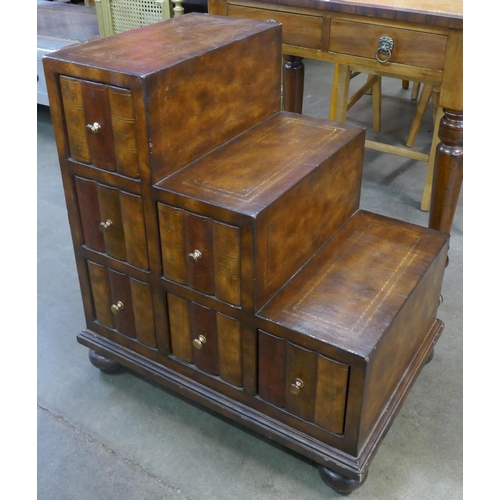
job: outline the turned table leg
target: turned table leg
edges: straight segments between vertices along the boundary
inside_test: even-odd
[[[102,371],[106,373],[111,373],[116,371],[120,369],[121,365],[115,361],[105,357],[99,354],[95,351],[89,348],[89,359],[92,364],[93,365],[98,368]]]
[[[436,151],[429,225],[430,228],[450,233],[453,220],[463,180],[463,112],[448,109],[444,109],[444,115],[440,121],[439,136],[440,142],[437,147]]]
[[[297,56],[283,55],[284,60],[283,69],[283,107],[285,111],[298,113],[302,113],[304,82],[304,69],[303,58]]]
[[[365,473],[361,481],[359,481],[346,477],[323,466],[319,465],[318,468],[320,476],[325,483],[335,491],[340,494],[347,495],[362,486],[366,480],[368,472]]]

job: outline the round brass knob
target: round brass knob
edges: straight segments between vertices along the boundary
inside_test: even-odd
[[[296,378],[294,382],[291,385],[291,389],[290,389],[293,394],[298,394],[303,387],[304,387],[304,383],[301,379],[297,378]]]
[[[191,262],[196,263],[197,261],[202,259],[202,253],[198,250],[195,249],[193,252],[188,254],[188,257]]]
[[[99,226],[99,227],[102,232],[106,232],[113,227],[113,223],[111,220],[107,219],[105,222],[101,222]]]
[[[99,123],[95,122],[92,124],[87,124],[86,128],[89,129],[92,134],[97,134],[101,131],[101,127]]]
[[[202,335],[199,335],[198,338],[193,340],[193,346],[198,349],[201,349],[206,342],[206,338]]]
[[[124,308],[124,304],[120,301],[119,301],[115,304],[111,305],[111,310],[114,314],[118,314],[118,312]]]
[[[388,62],[392,55],[392,51],[394,47],[394,41],[389,35],[384,35],[379,38],[378,47],[375,56],[378,61],[383,64]],[[384,56],[382,59],[380,55]]]

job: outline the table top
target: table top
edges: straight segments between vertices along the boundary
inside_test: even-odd
[[[253,0],[258,2],[302,8],[306,8],[379,18],[391,20],[396,20],[422,24],[427,24],[452,28],[463,29],[463,0]]]
[[[336,0],[331,3],[348,4],[355,4],[371,8],[387,8],[403,10],[408,10],[418,12],[429,12],[438,14],[442,14],[459,17],[463,16],[463,0]]]

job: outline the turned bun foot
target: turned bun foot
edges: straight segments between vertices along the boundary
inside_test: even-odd
[[[106,373],[111,373],[116,371],[120,369],[121,365],[115,361],[105,357],[99,354],[95,351],[89,348],[89,359],[92,364],[93,365],[98,368],[102,371]]]
[[[363,479],[360,481],[346,477],[323,466],[319,465],[318,468],[320,476],[325,483],[331,488],[338,493],[343,495],[347,495],[362,486],[365,481],[367,477],[368,473],[364,474]]]
[[[434,356],[434,351],[435,353],[434,347],[432,347],[425,362],[425,366],[426,365],[431,362]]]

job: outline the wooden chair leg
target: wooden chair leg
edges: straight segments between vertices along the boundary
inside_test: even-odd
[[[439,106],[440,89],[438,87],[434,87],[433,90],[431,97],[432,112],[433,116],[433,121],[435,121],[437,113],[437,110]]]
[[[346,121],[350,76],[349,67],[346,65],[336,64],[335,68],[330,110],[330,114],[329,116],[330,120],[343,123]]]
[[[372,89],[372,95],[373,103],[372,101],[373,113],[373,131],[376,133],[380,133],[381,129],[381,99],[382,90],[381,92],[382,82],[382,77],[377,75],[377,77]]]
[[[409,81],[407,80],[402,80],[402,88],[404,89],[408,89],[409,87]]]
[[[426,177],[423,194],[421,202],[421,210],[428,212],[430,209],[432,190],[432,185],[433,179],[436,148],[440,141],[438,137],[440,122],[444,114],[442,107],[438,107],[435,120],[434,121],[434,126],[433,137],[430,154]]]
[[[418,82],[413,82],[412,92],[411,97],[412,100],[417,100],[420,89],[420,83]]]
[[[422,122],[423,117],[431,96],[433,88],[433,86],[429,84],[425,84],[423,89],[422,94],[418,103],[416,111],[410,130],[406,144],[407,147],[412,147],[416,136],[418,132]]]
[[[352,71],[347,65],[336,65],[335,70],[330,109],[330,120],[341,122],[345,122],[347,111],[364,95],[371,91],[373,100],[373,129],[375,133],[379,133],[381,128],[381,77],[378,75],[368,75],[365,83],[349,98],[349,87],[350,81],[361,73]]]

